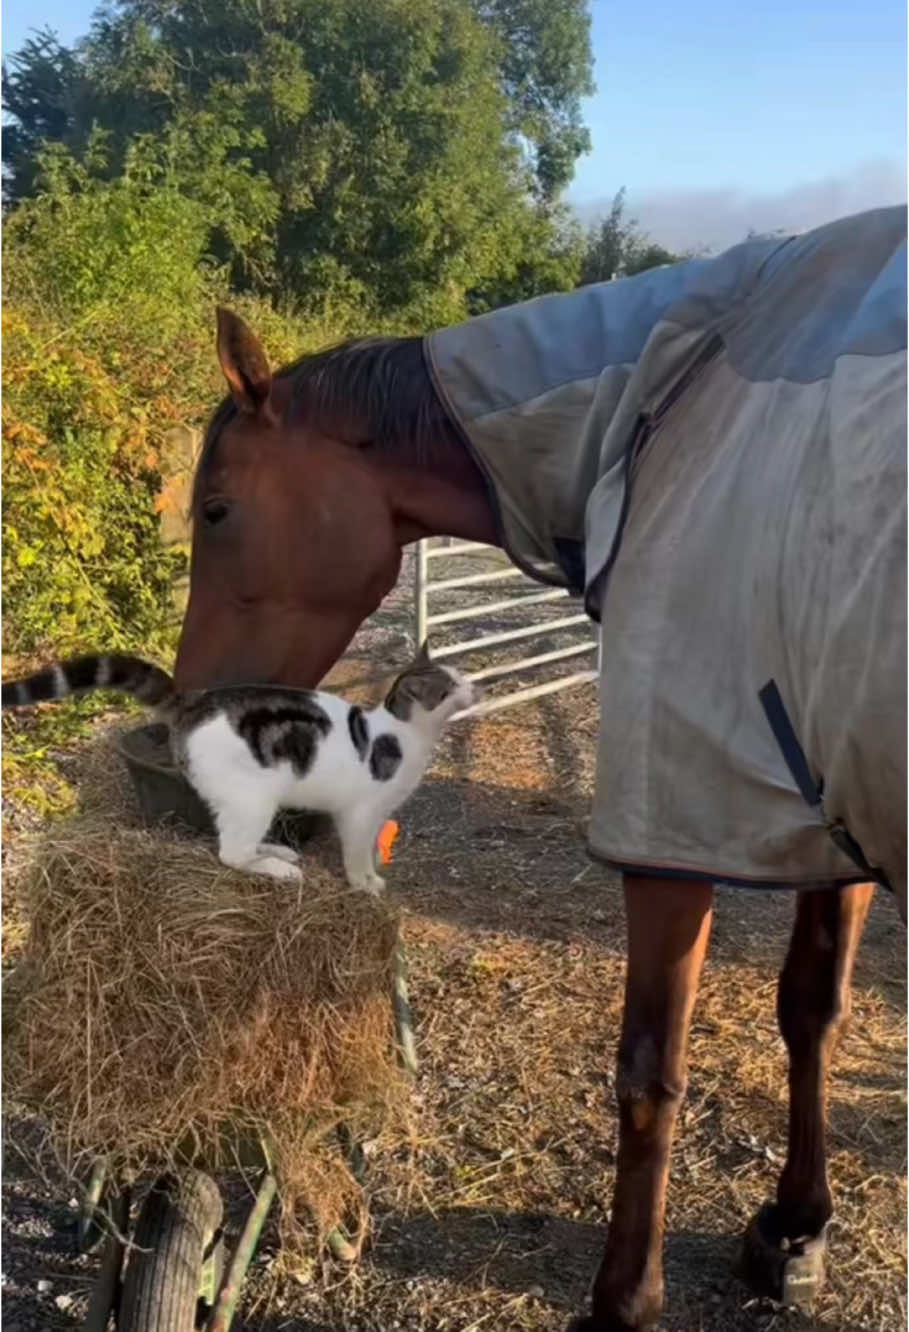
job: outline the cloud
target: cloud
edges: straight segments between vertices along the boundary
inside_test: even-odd
[[[863,162],[848,172],[798,185],[777,193],[753,194],[734,188],[642,192],[627,197],[626,215],[637,219],[642,229],[656,241],[675,251],[699,250],[720,251],[744,239],[748,232],[803,231],[850,214],[885,205],[904,203],[907,196],[907,164],[889,158]],[[576,211],[586,225],[608,212],[612,198],[576,205]]]

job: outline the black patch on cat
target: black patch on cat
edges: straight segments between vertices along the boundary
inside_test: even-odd
[[[297,777],[304,776],[313,763],[318,745],[318,737],[310,727],[295,725],[290,727],[274,740],[271,746],[271,762],[289,761]]]
[[[361,761],[365,760],[369,749],[370,737],[368,724],[362,708],[354,704],[349,710],[347,720],[350,737]]]
[[[304,696],[290,704],[284,701],[274,706],[261,706],[242,711],[233,724],[261,766],[267,767],[283,760],[290,761],[297,776],[304,776],[311,766],[320,738],[328,734],[332,728],[332,723],[322,707]]]
[[[374,779],[381,781],[387,781],[393,777],[399,766],[403,756],[399,740],[393,735],[385,734],[377,737],[373,743],[369,758],[370,771]]]

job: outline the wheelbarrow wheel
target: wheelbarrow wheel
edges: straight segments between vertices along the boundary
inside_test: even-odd
[[[146,1198],[139,1217],[128,1258],[117,1323],[118,1332],[195,1332],[200,1311],[200,1298],[204,1282],[204,1271],[215,1249],[223,1214],[222,1200],[214,1180],[200,1171],[188,1170],[177,1175],[166,1175],[157,1180]]]

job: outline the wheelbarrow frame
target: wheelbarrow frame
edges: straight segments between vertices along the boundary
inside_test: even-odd
[[[104,1235],[100,1272],[92,1293],[84,1332],[106,1332],[111,1313],[118,1314],[124,1283],[124,1258],[131,1245],[128,1235],[131,1191],[111,1180],[107,1162],[99,1157],[94,1163],[80,1207],[78,1225],[80,1248],[90,1248]],[[277,1181],[272,1171],[268,1144],[260,1140],[258,1144],[266,1163],[237,1244],[230,1255],[212,1243],[200,1266],[198,1296],[210,1309],[203,1326],[206,1332],[228,1332],[234,1320],[241,1289],[277,1190]],[[413,1080],[418,1069],[403,947],[399,940],[395,950],[392,1001],[398,1059],[406,1075]],[[359,1252],[339,1222],[325,1237],[326,1246],[336,1259],[351,1263]],[[361,1143],[339,1127],[339,1136],[353,1174],[363,1182],[365,1156]],[[120,1332],[133,1332],[127,1326]]]

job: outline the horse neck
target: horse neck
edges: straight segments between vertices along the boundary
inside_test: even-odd
[[[306,409],[327,436],[363,448],[394,519],[396,534],[401,547],[421,538],[445,535],[496,544],[496,523],[488,482],[438,397],[427,368],[421,338],[399,338],[352,344],[306,359],[288,379],[293,387],[292,409]]]
[[[453,429],[435,441],[431,450],[409,449],[387,459],[382,466],[384,484],[394,518],[397,539],[402,546],[417,540],[435,536],[449,536],[497,546],[500,542],[489,486],[482,472]]]

